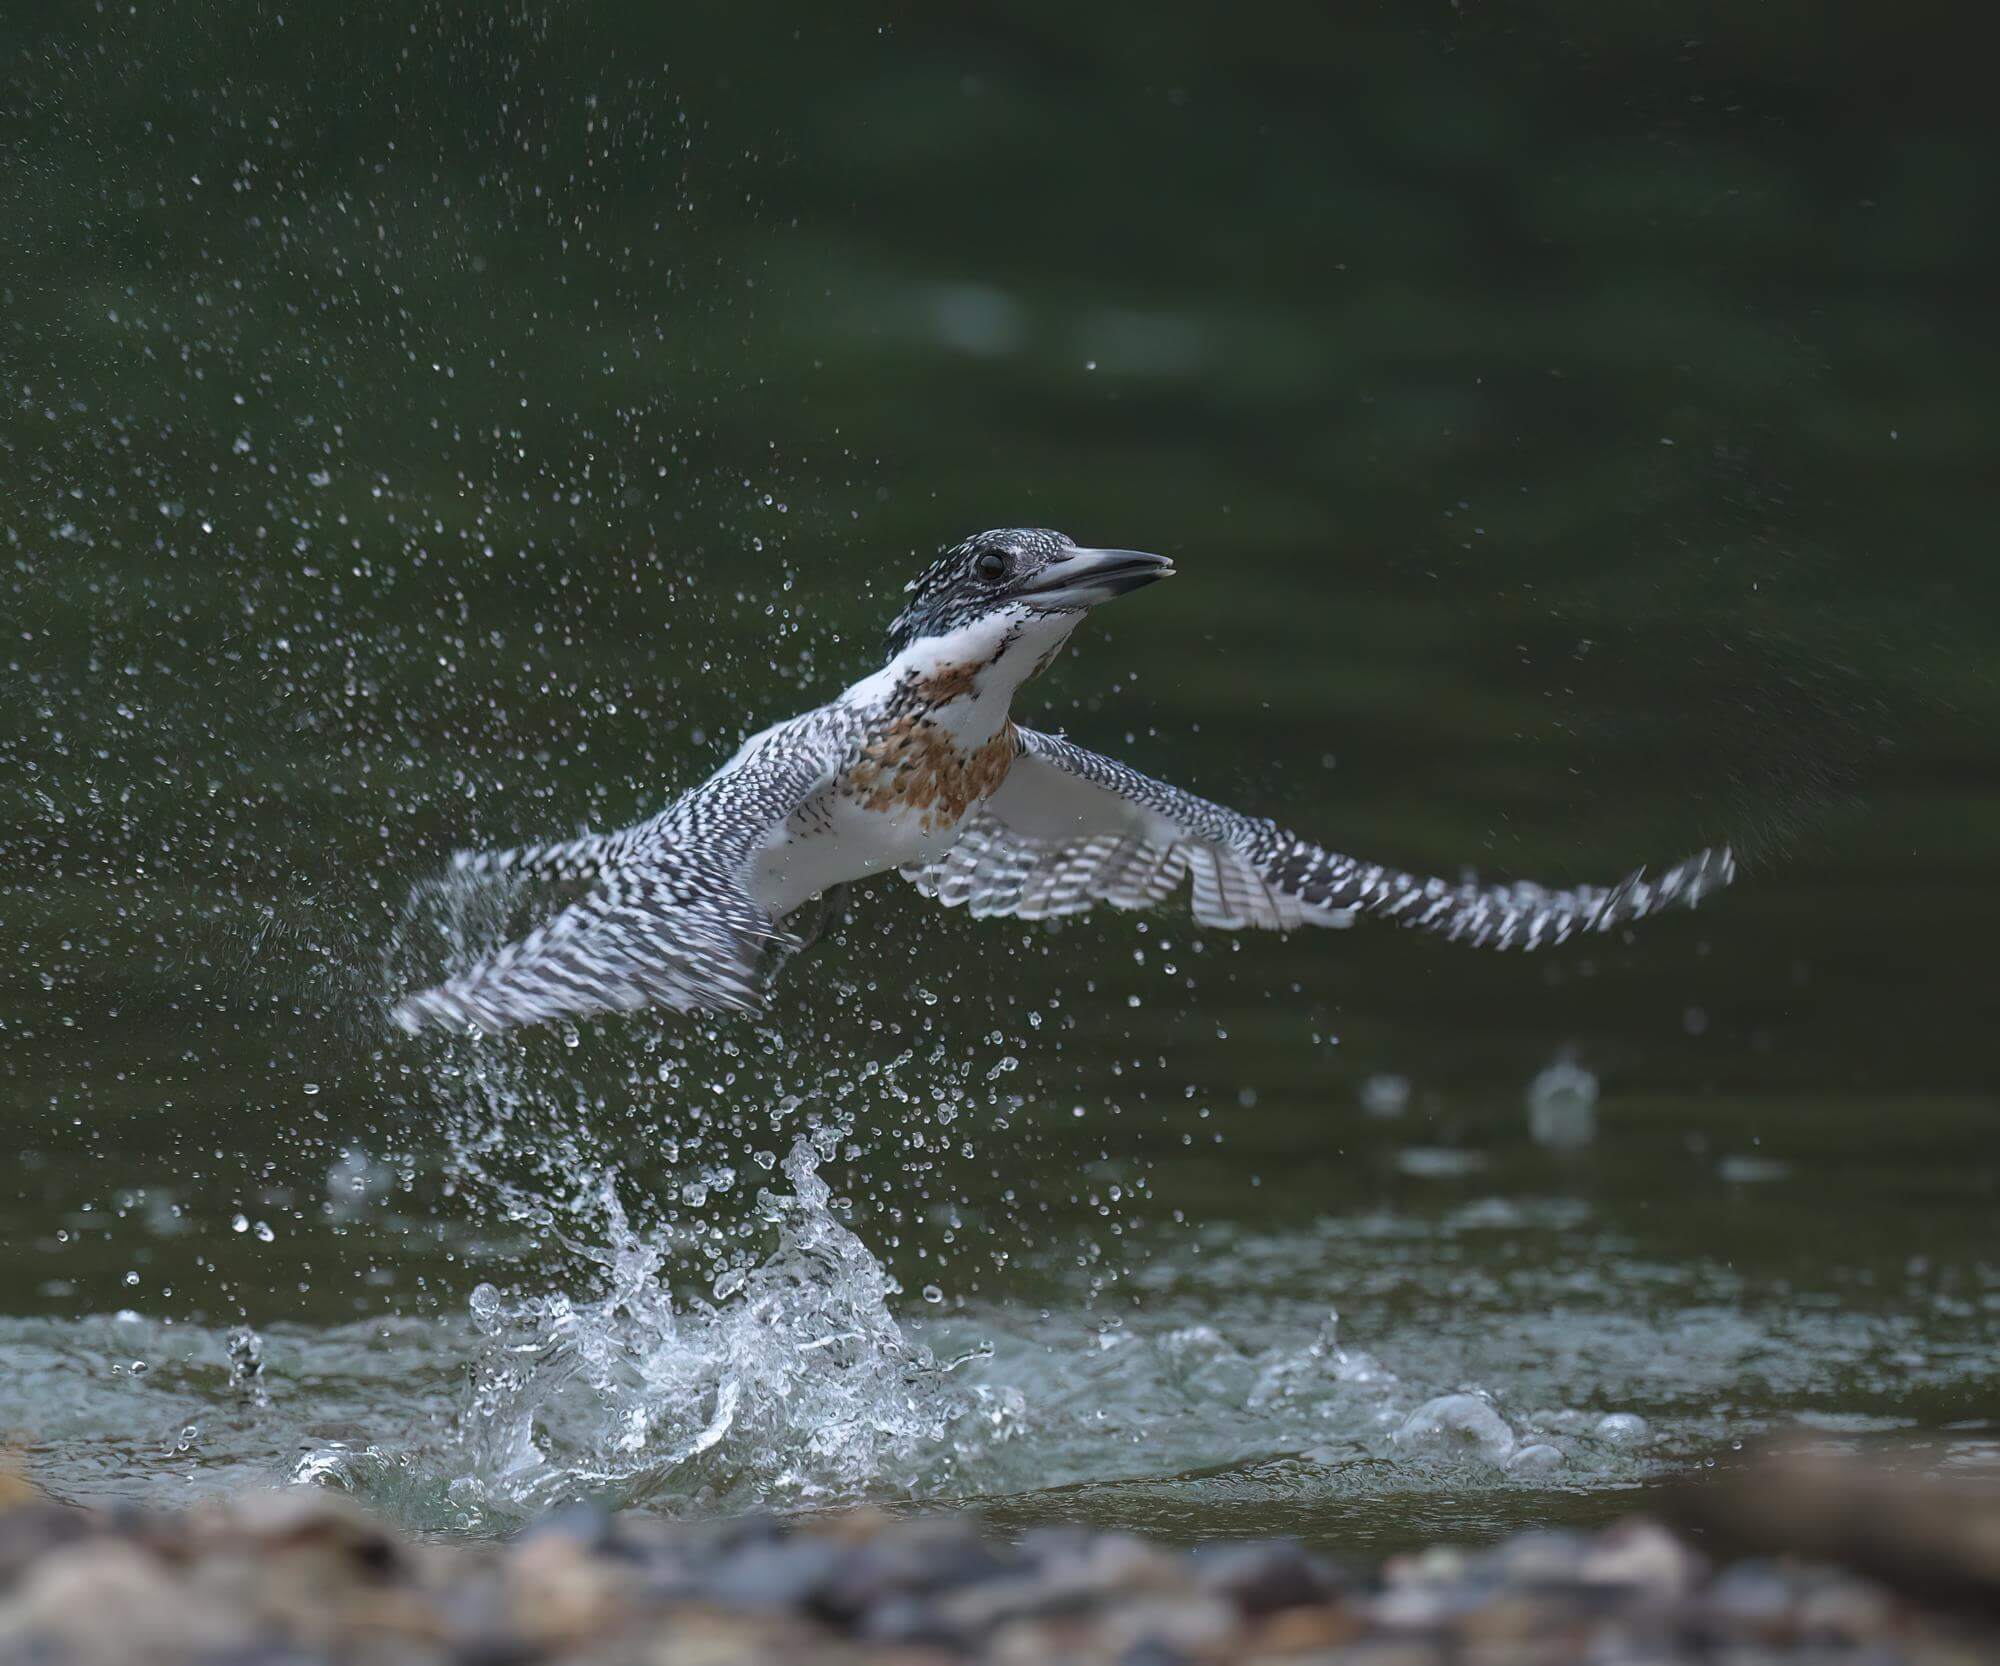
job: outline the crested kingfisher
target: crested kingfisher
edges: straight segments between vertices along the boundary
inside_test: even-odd
[[[494,1028],[658,1005],[678,1010],[757,1009],[775,952],[801,946],[800,923],[833,888],[892,869],[947,906],[1033,921],[1105,904],[1126,910],[1161,906],[1188,880],[1193,919],[1215,929],[1344,926],[1369,913],[1477,946],[1535,948],[1696,902],[1734,877],[1728,849],[1707,850],[1649,881],[1641,870],[1612,886],[1559,889],[1426,878],[1346,856],[1157,780],[1063,738],[1018,725],[1009,714],[1015,692],[1052,660],[1089,609],[1174,574],[1169,559],[1132,550],[1083,548],[1053,530],[985,531],[947,550],[907,586],[907,603],[889,628],[886,664],[825,705],[757,733],[708,779],[652,818],[617,832],[507,850],[459,853],[453,868],[471,876],[511,874],[588,883],[582,898],[449,980],[403,998],[392,1011],[401,1027]]]

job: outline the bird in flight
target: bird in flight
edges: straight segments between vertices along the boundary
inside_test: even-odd
[[[449,980],[401,999],[392,1016],[407,1031],[433,1026],[483,1030],[658,1005],[681,1011],[758,1008],[772,961],[803,942],[801,924],[834,888],[892,869],[947,906],[1033,921],[1105,904],[1128,910],[1162,906],[1187,882],[1193,919],[1217,929],[1341,926],[1375,914],[1467,944],[1532,949],[1696,902],[1734,877],[1728,849],[1707,850],[1650,881],[1640,871],[1609,887],[1482,884],[1423,877],[1330,851],[1265,819],[1252,819],[1010,717],[1015,692],[1050,662],[1090,609],[1174,574],[1168,559],[1131,550],[1084,548],[1052,530],[1004,529],[981,533],[947,550],[907,587],[907,603],[889,628],[887,663],[827,704],[758,733],[712,776],[651,819],[613,833],[454,858],[458,872],[587,882],[581,898]]]

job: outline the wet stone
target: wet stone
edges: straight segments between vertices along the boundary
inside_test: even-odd
[[[724,1606],[749,1610],[798,1611],[814,1607],[837,1587],[850,1555],[843,1546],[825,1539],[803,1535],[786,1540],[752,1545],[721,1562],[698,1587],[703,1594]]]
[[[516,1547],[507,1559],[505,1585],[511,1632],[555,1646],[587,1640],[618,1628],[636,1609],[635,1595],[640,1575],[628,1557],[592,1551],[584,1541],[549,1533]]]
[[[1926,1609],[1919,1572],[1901,1585],[1774,1553],[1719,1567],[1660,1523],[1635,1518],[1595,1532],[1527,1531],[1474,1551],[1444,1546],[1395,1558],[1371,1579],[1346,1577],[1292,1541],[1221,1543],[1191,1553],[1081,1526],[1030,1532],[1017,1545],[986,1537],[969,1519],[854,1511],[795,1522],[682,1523],[580,1507],[556,1512],[508,1544],[411,1543],[338,1496],[301,1489],[173,1515],[51,1510],[36,1499],[0,1513],[0,1538],[18,1565],[0,1584],[0,1666],[126,1661],[139,1666],[334,1666],[778,1666],[1000,1666],[1128,1666],[1399,1666],[1403,1663],[1582,1665],[1618,1660],[1845,1666],[2000,1658],[2000,1634],[1990,1608]],[[1979,1551],[1977,1520],[1967,1516],[1967,1545],[1934,1547],[1966,1567]]]
[[[164,1562],[134,1544],[109,1536],[79,1540],[52,1551],[26,1573],[0,1611],[0,1659],[170,1660],[249,1644],[256,1640],[256,1624],[248,1613],[201,1600]]]
[[[830,1619],[854,1624],[882,1605],[978,1585],[1010,1574],[1015,1566],[968,1530],[920,1532],[892,1531],[850,1548],[835,1578],[814,1600],[814,1610]]]
[[[720,1521],[693,1525],[657,1520],[630,1524],[632,1533],[647,1533],[655,1549],[667,1549],[696,1567],[717,1564],[754,1546],[776,1543],[791,1537],[796,1528],[775,1515],[760,1512]]]
[[[967,1645],[975,1633],[948,1619],[936,1603],[912,1596],[892,1596],[870,1606],[857,1617],[856,1634],[864,1640],[886,1644],[920,1645],[957,1650]]]
[[[527,1639],[498,1635],[487,1635],[459,1643],[450,1654],[451,1666],[528,1666],[532,1662],[546,1658],[546,1652],[540,1644]]]
[[[248,1492],[220,1507],[197,1510],[190,1519],[195,1531],[195,1552],[211,1554],[226,1550],[257,1554],[301,1553],[317,1557],[346,1574],[369,1578],[388,1578],[400,1571],[405,1555],[398,1539],[357,1504],[341,1495],[310,1487]]]
[[[1704,1607],[1711,1623],[1727,1635],[1775,1641],[1791,1632],[1795,1595],[1785,1570],[1775,1563],[1752,1561],[1735,1565],[1719,1574],[1706,1591]]]
[[[1117,1656],[1118,1666],[1190,1666],[1195,1657],[1170,1643],[1154,1637],[1147,1637],[1131,1645]]]
[[[25,1568],[52,1549],[91,1534],[91,1520],[82,1512],[49,1503],[31,1502],[0,1511],[0,1589],[5,1589]]]
[[[1584,1560],[1590,1551],[1590,1540],[1585,1534],[1566,1530],[1532,1530],[1518,1535],[1489,1553],[1487,1564],[1500,1576],[1514,1581],[1556,1583],[1581,1581]]]
[[[1275,1612],[1254,1629],[1249,1654],[1257,1660],[1320,1656],[1338,1646],[1348,1644],[1365,1634],[1367,1623],[1351,1604],[1289,1608]]]
[[[1233,1602],[1243,1614],[1260,1616],[1291,1607],[1328,1600],[1340,1590],[1340,1581],[1331,1565],[1292,1541],[1275,1540],[1203,1547],[1195,1553],[1195,1574],[1200,1588]]]
[[[572,1542],[594,1554],[616,1554],[637,1557],[638,1549],[628,1544],[620,1529],[620,1518],[607,1508],[594,1502],[578,1501],[561,1506],[538,1518],[526,1528],[515,1542],[518,1547],[546,1538],[557,1538]]]
[[[1174,1589],[1186,1580],[1183,1559],[1135,1536],[1120,1531],[1091,1534],[1082,1549],[1058,1558],[1053,1554],[1044,1562],[1043,1573],[1066,1587],[1088,1591]]]
[[[935,1608],[942,1624],[964,1635],[977,1636],[1014,1621],[1085,1612],[1091,1607],[1090,1590],[1034,1574],[991,1581],[953,1592],[937,1600]]]
[[[1473,1562],[1472,1554],[1455,1546],[1433,1546],[1421,1552],[1392,1558],[1382,1570],[1383,1581],[1392,1587],[1409,1586],[1446,1585],[1465,1579]]]
[[[1017,1620],[1087,1613],[1113,1596],[1173,1592],[1188,1583],[1184,1560],[1127,1534],[1045,1529],[1025,1536],[1020,1547],[1025,1567],[952,1591],[939,1599],[940,1612],[947,1623],[977,1633]]]
[[[1134,1651],[1150,1647],[1170,1651],[1172,1655],[1190,1659],[1216,1651],[1238,1634],[1238,1615],[1234,1605],[1218,1597],[1194,1594],[1173,1596],[1160,1595],[1114,1606],[1104,1615],[1097,1629],[1100,1642],[1120,1660]]]
[[[541,1653],[541,1644],[516,1630],[513,1602],[500,1577],[462,1576],[443,1585],[435,1604],[438,1631],[453,1642],[455,1660],[470,1666],[509,1666],[525,1652]]]
[[[1579,1573],[1586,1582],[1634,1586],[1666,1597],[1692,1589],[1705,1575],[1707,1560],[1657,1523],[1639,1519],[1609,1527],[1592,1541],[1579,1564]]]
[[[1794,1617],[1800,1637],[1810,1643],[1867,1644],[1889,1637],[1896,1624],[1896,1606],[1888,1594],[1871,1583],[1835,1575],[1823,1574],[1813,1579],[1798,1601]]]
[[[1057,1567],[1072,1563],[1089,1553],[1094,1537],[1088,1530],[1080,1527],[1057,1526],[1033,1528],[1018,1540],[1017,1553],[1022,1562],[1036,1568]]]

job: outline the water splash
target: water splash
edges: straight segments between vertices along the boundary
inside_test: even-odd
[[[450,1207],[480,1220],[488,1236],[473,1252],[486,1277],[440,1327],[462,1374],[456,1394],[389,1440],[378,1421],[356,1442],[317,1440],[293,1469],[296,1479],[348,1487],[413,1526],[494,1531],[574,1497],[700,1513],[849,1501],[1146,1490],[1157,1499],[1282,1498],[1289,1506],[1405,1489],[1502,1490],[1574,1483],[1625,1484],[1650,1472],[1665,1454],[1566,1407],[1645,1378],[1658,1338],[1639,1326],[1615,1370],[1594,1347],[1591,1372],[1554,1364],[1489,1393],[1466,1368],[1483,1350],[1430,1318],[1384,1353],[1343,1346],[1328,1305],[1354,1283],[1380,1331],[1384,1255],[1374,1246],[1337,1272],[1322,1243],[1234,1230],[1117,1269],[1123,1303],[1108,1300],[1105,1263],[1077,1256],[1049,1308],[925,1289],[907,1297],[884,1263],[914,1202],[907,1166],[862,1226],[827,1175],[888,1127],[936,1133],[971,1103],[969,1065],[899,1044],[898,1063],[797,1055],[783,1037],[640,1019],[595,1029],[589,1046],[541,1033],[433,1043],[421,1077],[424,1112],[443,1133]],[[440,890],[437,936],[455,961],[509,926],[506,899]],[[1536,1229],[1483,1210],[1437,1233]],[[1676,1439],[1715,1439],[1715,1427],[1689,1425]],[[780,1075],[810,1081],[802,1092],[776,1091]],[[1484,1339],[1494,1315],[1467,1318]],[[763,1187],[738,1181],[774,1169]]]
[[[901,1287],[849,1225],[822,1168],[838,1158],[854,1119],[785,1097],[767,1120],[799,1119],[786,1156],[726,1149],[749,1120],[735,1071],[699,1058],[700,1027],[604,1029],[585,1050],[571,1033],[549,1048],[532,1036],[448,1041],[430,1053],[426,1087],[441,1111],[449,1191],[461,1206],[520,1232],[510,1263],[469,1293],[474,1352],[462,1401],[443,1430],[402,1450],[323,1444],[298,1463],[295,1478],[348,1486],[422,1517],[439,1509],[448,1523],[494,1527],[577,1496],[619,1505],[670,1500],[678,1511],[812,1503],[920,1489],[950,1467],[952,1428],[973,1403],[926,1348],[908,1338],[890,1308]],[[392,974],[412,958],[412,937],[441,945],[455,968],[508,929],[519,891],[447,880],[422,889],[390,958]],[[744,1207],[738,1175],[770,1164],[786,1184],[759,1187]],[[617,1160],[622,1130],[653,1159],[636,1178]],[[588,1086],[607,1064],[626,1066],[619,1095]]]
[[[229,1386],[244,1404],[265,1408],[271,1403],[263,1377],[264,1363],[264,1339],[250,1326],[242,1326],[232,1331],[227,1338],[226,1350],[229,1367]]]
[[[609,1183],[602,1194],[613,1242],[597,1255],[608,1288],[595,1302],[548,1294],[509,1302],[489,1285],[475,1292],[474,1313],[486,1343],[460,1442],[475,1475],[488,1476],[512,1504],[539,1504],[582,1490],[635,1502],[671,1493],[680,1502],[719,1506],[778,1501],[801,1503],[854,1494],[904,1465],[921,1468],[962,1410],[928,1350],[908,1342],[888,1307],[899,1288],[831,1207],[831,1190],[816,1168],[833,1155],[834,1129],[797,1140],[782,1166],[792,1191],[760,1190],[755,1213],[775,1242],[759,1262],[723,1271],[707,1297],[692,1295],[678,1312],[661,1275],[667,1250],[632,1233]]]

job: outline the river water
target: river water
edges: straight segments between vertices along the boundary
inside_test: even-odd
[[[59,1495],[170,1500],[257,1481],[343,1486],[426,1532],[493,1532],[578,1494],[679,1513],[879,1503],[1377,1547],[1604,1515],[1767,1434],[1914,1442],[1955,1470],[2000,1462],[2000,1179],[1990,946],[1999,918],[1993,351],[1979,87],[1944,59],[1906,85],[1900,21],[1798,35],[1549,6],[1344,32],[1306,10],[1223,40],[1146,8],[852,24],[801,11],[787,27],[618,6],[229,19],[198,6],[6,23],[6,350],[0,361],[0,1434]],[[495,928],[451,896],[407,903],[451,850],[623,824],[700,778],[746,735],[870,670],[902,584],[941,542],[1010,522],[1171,553],[1183,575],[1092,620],[1020,715],[1342,849],[1433,871],[1601,880],[1728,840],[1745,874],[1698,913],[1539,957],[1484,956],[1383,928],[1240,941],[1168,914],[1033,927],[943,915],[892,878],[866,891],[753,1023],[630,1018],[478,1043],[393,1037],[381,998]]]

